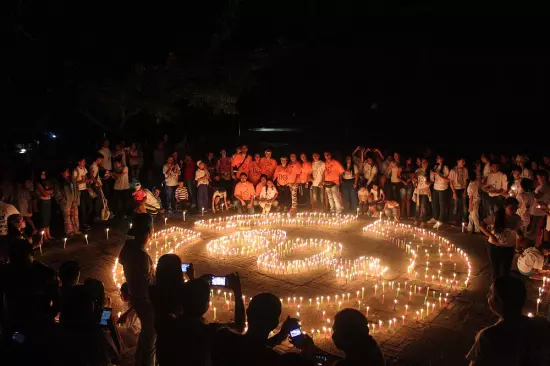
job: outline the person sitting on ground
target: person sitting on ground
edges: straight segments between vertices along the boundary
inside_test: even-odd
[[[369,193],[369,216],[378,217],[379,213],[383,211],[384,207],[384,203],[386,198],[385,194],[382,188],[378,184],[378,182],[372,182],[372,188]]]
[[[359,213],[362,214],[367,214],[369,205],[368,206],[369,192],[367,187],[361,187],[358,191],[358,197]]]
[[[160,207],[158,212],[162,214],[163,214],[166,212],[162,202],[161,195],[161,191],[159,188],[155,187],[153,190],[153,195],[156,201],[156,206]]]
[[[248,322],[248,331],[244,334],[238,334],[228,329],[223,328],[219,330],[214,339],[213,349],[217,351],[212,354],[213,366],[238,365],[258,365],[269,366],[282,364],[280,355],[271,348],[287,338],[292,327],[294,327],[298,320],[288,317],[282,325],[279,333],[268,339],[270,332],[277,328],[282,309],[281,303],[278,297],[270,293],[261,293],[253,297],[246,311]]]
[[[470,362],[470,366],[517,365],[550,365],[550,359],[550,324],[542,318],[537,317],[532,319],[522,314],[526,299],[526,289],[522,279],[510,276],[497,278],[491,286],[488,298],[488,304],[491,311],[500,318],[494,325],[481,330],[475,337],[475,342],[466,357]]]
[[[190,206],[189,201],[189,197],[187,189],[184,185],[184,181],[180,180],[178,183],[178,187],[177,187],[175,192],[176,202],[176,210],[180,212],[186,209]]]
[[[213,214],[217,213],[218,212],[222,212],[229,209],[229,206],[227,200],[227,193],[224,188],[219,188],[213,193],[212,202],[212,210]]]
[[[32,244],[33,242],[32,238],[29,234],[26,229],[26,222],[21,214],[14,214],[7,217],[8,227],[8,244],[16,240],[20,240],[22,239],[27,241]]]
[[[137,342],[137,338],[139,334],[141,326],[131,302],[131,297],[128,285],[125,281],[120,288],[120,296],[123,303],[123,310],[117,322],[119,333],[121,338],[122,344],[124,344],[126,349],[135,349]]]
[[[278,195],[278,192],[272,180],[267,180],[267,184],[260,192],[258,199],[259,205],[262,209],[262,214],[268,214],[272,207],[277,207],[278,203],[276,199]]]
[[[137,212],[145,212],[149,214],[154,216],[160,213],[163,213],[164,211],[159,201],[152,192],[147,189],[142,187],[141,183],[135,183],[135,191],[132,195],[137,205],[134,211]]]
[[[66,366],[72,365],[81,366],[93,365],[96,366],[108,366],[114,364],[118,364],[120,360],[121,350],[116,344],[112,335],[108,329],[108,325],[102,325],[97,317],[98,310],[85,285],[80,285],[74,287],[69,290],[65,299],[65,305],[61,314],[60,320],[63,346],[61,354],[61,365]],[[107,324],[111,324],[112,329],[113,318],[111,313],[111,318],[107,320]],[[103,308],[99,309],[102,313]]]
[[[550,243],[546,242],[540,248],[534,247],[529,247],[522,252],[518,258],[517,263],[518,269],[521,274],[532,278],[533,279],[539,279],[543,276],[550,274],[550,267],[548,267],[548,257],[550,254]]]
[[[78,262],[73,260],[69,260],[64,262],[59,268],[59,278],[61,283],[60,292],[62,300],[65,299],[68,293],[71,288],[77,285],[80,277],[81,270],[80,266]]]
[[[391,200],[385,202],[384,210],[384,214],[387,219],[392,220],[399,221],[400,217],[400,205],[398,201]]]
[[[240,181],[236,185],[234,191],[234,204],[237,208],[239,213],[242,214],[245,209],[247,213],[252,214],[254,213],[253,203],[255,192],[253,184],[247,181],[247,173],[240,173]]]

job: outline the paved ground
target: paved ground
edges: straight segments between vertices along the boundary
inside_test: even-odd
[[[371,280],[362,282],[338,283],[330,271],[320,270],[298,275],[270,275],[257,270],[255,257],[228,260],[209,257],[205,249],[206,243],[220,235],[204,230],[202,240],[187,246],[178,252],[184,262],[194,262],[198,274],[210,273],[223,275],[237,270],[242,278],[243,291],[247,298],[257,293],[265,291],[273,292],[284,299],[284,315],[296,316],[298,311],[305,330],[318,329],[322,332],[314,339],[321,347],[334,352],[332,342],[325,340],[322,328],[338,309],[334,295],[345,298],[342,307],[359,307],[356,291],[365,288],[365,294],[359,294],[362,312],[369,306],[369,318],[372,323],[383,319],[383,332],[376,328],[375,336],[388,358],[396,364],[411,365],[466,365],[464,356],[471,345],[475,334],[479,329],[494,322],[494,318],[486,307],[486,295],[490,280],[483,236],[467,236],[454,229],[445,230],[440,232],[469,253],[473,268],[471,283],[466,291],[456,294],[448,289],[441,291],[450,293],[450,303],[447,308],[435,312],[423,321],[416,322],[410,314],[403,327],[401,316],[406,302],[413,311],[424,306],[424,295],[415,295],[409,304],[405,291],[400,293],[399,301],[394,311],[393,304],[397,283],[404,287],[408,279],[406,275],[407,259],[405,251],[371,235],[365,236],[360,229],[370,221],[361,220],[344,230],[326,229],[286,228],[289,238],[300,237],[323,238],[344,243],[343,257],[351,259],[363,255],[379,257],[390,269],[384,276],[386,281],[396,281],[393,292],[386,288],[384,304],[380,295],[381,288],[374,295],[374,285],[379,283]],[[44,254],[39,258],[57,269],[64,260],[77,259],[83,267],[82,280],[88,277],[96,277],[105,283],[107,295],[112,298],[115,312],[121,305],[117,290],[112,279],[112,267],[124,240],[123,229],[127,228],[127,222],[110,228],[108,241],[106,237],[105,227],[97,227],[88,236],[89,245],[76,239],[67,242],[66,250],[61,242],[44,247]],[[215,293],[214,304],[218,310],[217,318],[221,320],[231,318],[233,312],[224,310],[223,291],[219,298]],[[535,313],[536,287],[541,284],[532,284],[527,310]],[[324,299],[322,308],[318,312],[315,305],[316,298],[321,296],[331,296],[330,305]],[[167,224],[191,228],[191,221],[169,220]],[[388,329],[387,319],[398,318],[399,326]],[[465,269],[460,262],[456,270],[459,277],[464,275]],[[547,301],[541,308],[541,314],[549,307]],[[313,306],[309,306],[309,298],[313,298]],[[213,311],[206,316],[213,319]],[[290,345],[284,344],[282,349],[288,349]],[[434,285],[437,295],[440,289]],[[302,307],[298,307],[302,296]],[[302,256],[310,253],[298,253]],[[350,301],[346,299],[350,292]]]

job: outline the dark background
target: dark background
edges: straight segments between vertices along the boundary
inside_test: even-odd
[[[258,149],[269,145],[282,151],[333,148],[349,150],[360,144],[417,153],[427,146],[450,153],[460,150],[476,156],[480,151],[540,153],[548,144],[548,45],[547,8],[536,3],[477,2],[456,4],[421,1],[367,1],[241,0],[161,1],[143,3],[132,1],[98,1],[24,0],[6,2],[9,35],[5,54],[6,106],[4,110],[5,132],[2,137],[4,151],[14,152],[14,144],[28,143],[36,151],[49,146],[49,156],[59,157],[59,151],[93,152],[102,137],[154,143],[165,132],[176,142],[185,136],[198,153],[223,146],[230,148],[242,140]],[[291,132],[256,132],[249,130],[261,127],[297,129]]]

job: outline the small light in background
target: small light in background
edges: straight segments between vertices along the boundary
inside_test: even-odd
[[[20,154],[24,154],[28,151],[27,150],[23,148],[22,149],[21,148],[19,152]]]

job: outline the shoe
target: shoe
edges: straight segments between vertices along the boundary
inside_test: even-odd
[[[427,224],[433,224],[437,223],[437,220],[435,218],[431,218],[428,222],[427,220]]]
[[[433,229],[437,229],[441,227],[443,224],[442,222],[437,221],[435,225],[434,224]]]

